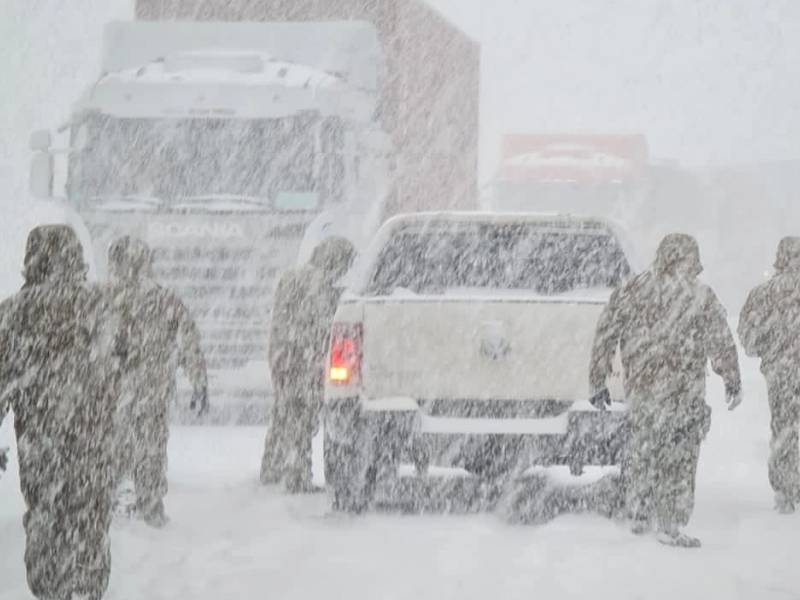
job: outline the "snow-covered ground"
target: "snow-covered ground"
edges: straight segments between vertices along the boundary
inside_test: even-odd
[[[170,489],[167,506],[172,521],[164,531],[154,531],[136,521],[117,520],[112,529],[113,570],[108,600],[167,599],[273,598],[424,599],[590,598],[599,599],[787,599],[800,597],[800,579],[796,549],[800,535],[800,515],[780,516],[772,511],[772,497],[767,480],[768,414],[764,385],[753,361],[744,361],[746,401],[735,413],[726,412],[718,380],[708,380],[714,413],[713,427],[702,453],[695,515],[690,530],[705,542],[700,551],[662,547],[651,538],[634,538],[623,525],[594,515],[567,515],[541,526],[513,526],[494,514],[465,515],[374,513],[355,518],[328,515],[325,495],[291,497],[256,483],[264,432],[261,427],[174,428],[170,443]],[[24,536],[21,524],[22,506],[14,455],[9,472],[0,479],[0,600],[28,598],[23,562]],[[0,446],[12,443],[12,428],[7,421],[0,431]]]

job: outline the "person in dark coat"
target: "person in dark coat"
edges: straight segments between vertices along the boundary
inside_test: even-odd
[[[768,281],[752,290],[740,315],[738,334],[746,355],[761,358],[761,369],[766,379],[771,417],[771,439],[768,465],[769,481],[775,493],[775,509],[781,513],[792,513],[800,499],[800,450],[798,446],[798,428],[800,424],[800,318],[800,237],[788,237],[780,240],[775,265],[775,273]]]
[[[260,476],[262,483],[267,484],[283,481],[287,491],[295,493],[313,490],[311,471],[311,441],[319,426],[324,380],[324,364],[327,353],[332,322],[342,290],[338,284],[351,265],[355,252],[353,245],[345,238],[333,237],[327,239],[315,248],[308,264],[285,272],[280,279],[274,295],[269,344],[269,359],[274,395],[271,423],[267,434]]]
[[[2,347],[0,354],[0,421],[9,407],[14,411],[21,490],[27,507],[23,520],[26,537],[25,561],[30,591],[39,599],[69,599],[75,594],[99,600],[107,588],[110,571],[109,532],[113,486],[112,451],[114,413],[119,392],[119,362],[124,352],[122,340],[104,290],[87,284],[81,245],[72,228],[62,225],[36,227],[28,236],[22,289],[0,307]]]
[[[192,408],[202,414],[208,411],[207,372],[198,329],[187,308],[175,294],[157,284],[151,276],[151,251],[143,241],[126,236],[114,241],[109,250],[109,262],[111,277],[111,301],[127,341],[127,356],[123,365],[122,394],[116,416],[118,479],[126,475],[132,475],[136,494],[136,511],[150,526],[161,527],[167,523],[163,500],[167,492],[167,444],[169,436],[168,416],[169,406],[176,396],[176,373],[182,367],[193,387]]]
[[[710,426],[710,409],[705,401],[706,366],[710,359],[713,370],[724,379],[729,410],[741,402],[741,383],[736,346],[727,324],[725,311],[712,290],[697,279],[702,270],[696,241],[688,235],[670,234],[661,242],[652,269],[631,279],[615,291],[599,320],[592,354],[590,384],[593,394],[592,403],[601,409],[611,404],[606,382],[611,373],[613,360],[619,348],[624,370],[626,396],[630,411],[631,434],[625,471],[627,509],[633,521],[633,532],[644,534],[655,520],[661,543],[693,547],[700,545],[700,541],[680,532],[688,524],[693,508],[696,471],[700,446]]]

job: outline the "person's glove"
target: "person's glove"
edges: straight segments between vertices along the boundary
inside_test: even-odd
[[[6,471],[8,463],[8,456],[9,448],[0,448],[0,471]]]
[[[209,407],[207,388],[203,387],[194,391],[189,406],[191,410],[196,411],[198,416],[202,416],[208,413]]]
[[[611,399],[610,394],[607,388],[603,387],[592,396],[589,401],[596,409],[601,410],[605,410],[611,406]]]
[[[742,397],[741,389],[738,387],[734,387],[726,385],[725,393],[729,411],[733,410],[741,404],[743,398]]]

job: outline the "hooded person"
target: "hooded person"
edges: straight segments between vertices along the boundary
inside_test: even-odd
[[[137,513],[151,526],[160,527],[167,523],[163,500],[168,490],[167,475],[167,444],[169,435],[168,418],[169,406],[176,396],[176,375],[179,368],[184,370],[193,388],[191,408],[202,414],[208,411],[207,372],[198,329],[187,308],[175,294],[157,284],[151,276],[151,251],[143,241],[126,236],[113,242],[109,250],[109,262],[111,278],[111,303],[120,321],[127,343],[127,354],[123,367],[120,403],[116,415],[117,461],[116,474],[119,482],[127,475],[132,477],[135,488]]]
[[[800,423],[800,337],[797,332],[800,327],[800,237],[786,237],[779,242],[774,274],[769,280],[751,291],[741,312],[738,329],[738,334],[746,355],[761,358],[761,369],[766,379],[771,417],[771,433],[770,454],[768,462],[769,481],[775,493],[775,509],[781,513],[792,513],[800,499],[800,451],[798,447],[798,427]]]
[[[332,322],[342,290],[338,283],[351,266],[355,253],[353,245],[346,238],[332,237],[320,243],[313,251],[308,264],[287,271],[281,276],[274,294],[268,353],[274,396],[271,422],[267,433],[260,477],[263,484],[276,483],[283,480],[287,491],[294,493],[313,490],[311,474],[311,441],[319,423],[324,382],[324,363],[327,353]]]
[[[633,520],[632,531],[644,534],[655,521],[659,541],[666,544],[693,547],[700,546],[700,541],[680,532],[688,523],[693,509],[696,470],[700,445],[710,426],[710,409],[705,401],[706,366],[710,359],[712,369],[724,379],[727,404],[732,411],[741,401],[741,384],[736,347],[727,323],[725,311],[712,290],[697,279],[702,270],[697,242],[688,235],[670,234],[661,242],[652,268],[626,282],[613,293],[599,320],[591,358],[590,383],[593,404],[602,410],[611,403],[606,383],[611,373],[613,360],[619,348],[624,369],[626,398],[629,405],[631,431],[624,473],[627,512]]]
[[[38,598],[66,599],[78,594],[97,600],[106,592],[110,571],[109,531],[113,490],[113,419],[118,392],[119,364],[124,346],[104,291],[87,283],[81,245],[73,230],[65,225],[35,227],[27,239],[23,288],[0,307],[0,335],[3,339],[0,354],[0,422],[9,406],[14,412],[18,452],[20,484],[26,507],[23,523],[26,535],[25,561],[30,591]]]

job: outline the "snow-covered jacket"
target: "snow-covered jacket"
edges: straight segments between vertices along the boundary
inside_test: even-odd
[[[354,250],[352,244],[343,238],[334,237],[323,241],[313,252],[308,264],[288,270],[281,276],[274,295],[269,338],[269,360],[273,377],[300,377],[304,374],[312,372],[320,374],[326,353],[332,322],[342,291],[338,284],[353,260]]]
[[[749,295],[740,315],[738,334],[746,355],[762,358],[762,370],[768,372],[782,365],[795,371],[800,363],[800,283],[800,238],[784,238],[780,243],[775,265],[776,273],[770,280],[752,290]]]
[[[143,241],[125,235],[113,243],[109,250],[109,262],[114,282],[109,288],[109,297],[113,308],[120,321],[120,326],[126,341],[126,355],[123,367],[124,384],[136,388],[145,385],[159,390],[157,397],[172,397],[175,385],[175,378],[178,368],[182,368],[193,387],[195,397],[207,398],[207,369],[198,328],[187,307],[176,294],[156,283],[151,276],[152,252]]]
[[[611,373],[613,359],[619,347],[624,371],[626,395],[632,397],[680,378],[704,379],[706,366],[709,360],[714,371],[722,377],[729,393],[737,393],[741,387],[737,350],[726,320],[726,313],[711,288],[698,281],[695,277],[700,270],[695,241],[687,236],[668,236],[660,248],[654,267],[628,281],[613,293],[599,320],[591,359],[590,382],[593,393],[605,387],[607,378]],[[685,250],[684,254],[675,255],[676,237]]]
[[[121,346],[117,324],[103,289],[86,284],[79,242],[73,231],[64,225],[35,228],[29,237],[24,288],[0,306],[0,421],[9,407],[14,409],[22,491],[29,509],[43,502],[73,502],[77,511],[82,501],[91,502],[92,489],[110,493],[111,444],[113,429],[113,416],[119,391],[119,357]]]

